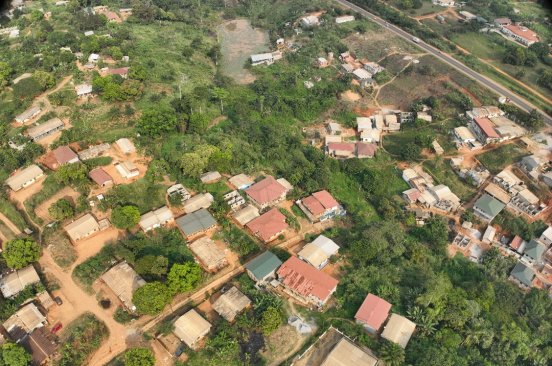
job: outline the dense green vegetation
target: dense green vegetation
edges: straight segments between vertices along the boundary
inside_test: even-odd
[[[55,365],[64,366],[82,365],[87,359],[89,355],[99,348],[103,340],[107,339],[109,332],[104,323],[97,319],[93,314],[88,313],[79,317],[68,325],[60,342],[62,346],[59,351],[60,356]]]
[[[37,261],[40,257],[41,253],[41,246],[32,239],[15,239],[7,242],[5,245],[2,254],[7,266],[14,269],[21,269]]]

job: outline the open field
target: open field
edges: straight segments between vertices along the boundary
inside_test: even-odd
[[[520,160],[523,156],[528,155],[527,151],[523,149],[514,143],[510,143],[488,152],[478,155],[478,160],[493,174],[497,174],[509,165]]]
[[[462,201],[466,202],[470,200],[476,192],[477,190],[474,186],[462,180],[452,169],[448,160],[439,159],[435,160],[428,160],[423,163],[425,170],[431,174],[435,180],[435,184],[446,184]]]
[[[221,41],[221,49],[223,56],[221,67],[222,72],[231,77],[239,84],[248,84],[255,80],[254,76],[245,66],[251,54],[260,53],[269,51],[268,39],[268,35],[265,31],[253,28],[247,19],[237,19],[222,24],[217,28]]]

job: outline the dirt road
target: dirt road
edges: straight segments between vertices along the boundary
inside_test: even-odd
[[[130,329],[116,322],[109,313],[100,307],[94,295],[90,295],[84,292],[79,286],[75,284],[71,276],[70,272],[66,272],[56,265],[48,251],[45,251],[39,262],[43,269],[44,273],[54,276],[62,286],[60,290],[54,291],[54,296],[61,296],[64,301],[60,308],[58,320],[66,325],[80,315],[86,312],[92,313],[99,319],[104,322],[109,330],[109,338],[102,345],[99,350],[95,352],[88,364],[90,366],[102,366],[112,359],[116,355],[122,352],[126,349],[126,336]]]

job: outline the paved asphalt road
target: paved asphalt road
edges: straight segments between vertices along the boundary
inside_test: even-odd
[[[334,0],[338,3],[360,14],[383,27],[396,34],[408,41],[415,44],[422,49],[473,79],[492,90],[499,95],[509,98],[511,102],[529,113],[532,109],[537,109],[544,117],[545,122],[552,126],[552,117],[548,115],[523,98],[514,93],[496,82],[476,72],[447,54],[442,52],[436,48],[422,41],[414,42],[412,35],[378,17],[356,5],[344,0]]]

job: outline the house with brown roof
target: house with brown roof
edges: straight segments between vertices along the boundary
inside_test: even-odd
[[[509,244],[509,247],[513,250],[520,254],[523,254],[525,250],[526,242],[518,235],[516,235]]]
[[[358,310],[355,316],[356,323],[363,325],[365,329],[370,333],[375,334],[379,333],[383,325],[389,316],[389,313],[392,305],[383,299],[370,293],[366,297],[361,306]]]
[[[74,243],[78,241],[88,237],[99,231],[100,231],[100,226],[96,219],[89,212],[87,214],[67,225],[64,228],[70,238]]]
[[[213,309],[221,316],[229,322],[233,322],[237,315],[245,309],[251,305],[251,300],[234,286],[231,289],[223,293],[212,305]]]
[[[197,259],[197,260],[201,265],[206,270],[210,272],[215,272],[228,265],[228,262],[224,250],[218,247],[214,241],[208,237],[204,236],[194,241],[188,245],[190,249]]]
[[[119,68],[109,69],[108,72],[111,75],[118,75],[125,79],[128,77],[129,67],[123,67]]]
[[[91,179],[98,185],[102,187],[108,187],[113,185],[113,179],[105,170],[100,167],[99,167],[92,169],[88,174]]]
[[[70,147],[66,146],[60,146],[52,151],[53,156],[55,160],[54,164],[52,165],[52,169],[57,169],[63,165],[67,164],[71,164],[79,162],[79,157]]]
[[[27,336],[25,337],[19,342],[32,357],[31,362],[33,366],[39,366],[43,364],[48,360],[56,353],[58,346],[55,341],[51,340],[51,335],[42,327],[34,330]]]
[[[246,227],[257,237],[266,243],[273,241],[288,228],[288,224],[286,222],[286,217],[276,208],[272,208],[272,209],[258,217],[254,218],[246,224]]]
[[[342,216],[346,213],[343,208],[327,190],[323,190],[314,193],[300,200],[296,201],[296,203],[312,222],[324,221],[338,216]]]
[[[275,205],[280,202],[284,201],[288,192],[291,190],[287,187],[270,175],[260,181],[252,185],[245,190],[246,193],[252,202],[261,210],[267,207]]]
[[[296,257],[292,256],[280,266],[276,273],[279,280],[283,286],[286,293],[304,303],[311,304],[320,307],[324,306],[335,291],[339,281],[320,271]]]
[[[326,153],[332,157],[340,159],[344,159],[353,158],[355,155],[356,146],[354,142],[329,142],[326,146]]]

